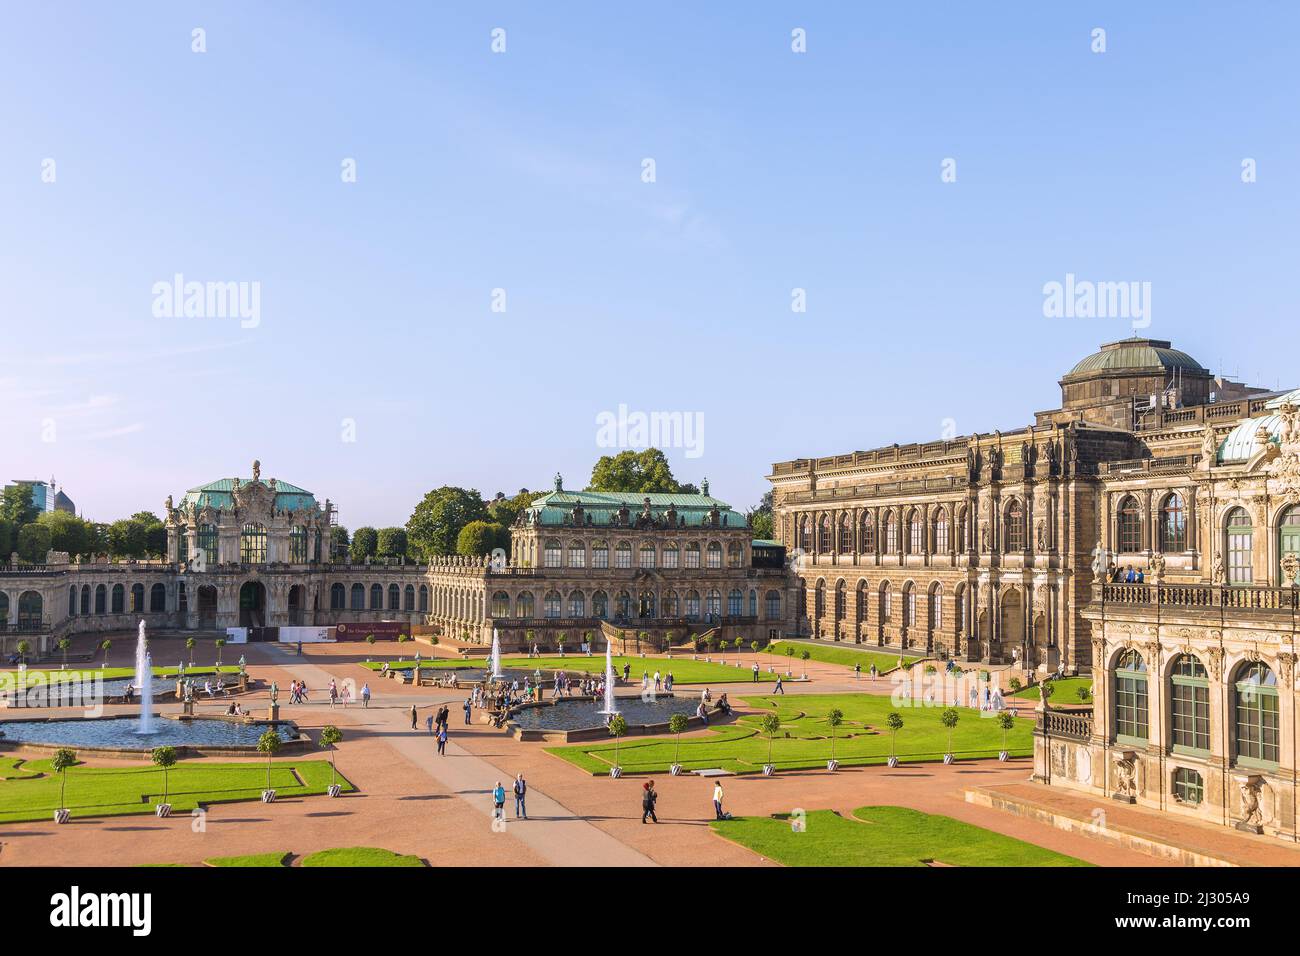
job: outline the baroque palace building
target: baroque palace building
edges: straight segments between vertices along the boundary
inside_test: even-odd
[[[1094,702],[1090,708],[1052,699],[1035,735],[1036,777],[1048,783],[1295,840],[1297,833],[1298,717],[1295,672],[1300,564],[1300,392],[1268,392],[1219,379],[1167,341],[1130,339],[1105,345],[1061,378],[1062,406],[1036,414],[1032,426],[957,439],[780,463],[772,469],[777,536],[791,548],[799,581],[795,626],[804,634],[984,662],[1015,662],[1034,669],[1092,675]]]
[[[224,478],[189,490],[179,502],[166,501],[168,552],[165,560],[112,562],[105,558],[50,554],[44,565],[0,564],[0,635],[29,635],[42,652],[67,634],[132,629],[142,617],[151,629],[216,630],[231,628],[327,627],[385,621],[474,643],[489,643],[495,629],[507,648],[533,643],[554,648],[562,635],[573,646],[600,631],[623,638],[683,641],[695,634],[748,641],[783,633],[793,601],[779,544],[753,540],[746,518],[705,492],[698,495],[633,495],[564,491],[558,476],[555,490],[534,500],[513,528],[511,554],[436,557],[428,562],[355,563],[328,553],[335,508],[301,487],[261,475],[256,461],[250,478]]]

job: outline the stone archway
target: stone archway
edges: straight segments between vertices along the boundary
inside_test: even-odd
[[[202,585],[197,590],[196,610],[197,614],[197,625],[199,629],[212,629],[216,627],[218,604],[218,596],[217,587],[210,585]]]
[[[304,596],[305,590],[302,585],[293,585],[288,591],[288,617],[290,626],[302,626],[304,622]]]
[[[247,581],[241,587],[239,593],[239,626],[246,628],[258,628],[266,626],[266,615],[267,599],[265,586],[260,581]]]
[[[1012,649],[1022,648],[1025,640],[1025,610],[1021,592],[1015,588],[1005,591],[1001,598],[999,613],[999,640],[1003,659],[1008,659],[1012,654]],[[1027,662],[1022,662],[1022,666],[1027,666]]]

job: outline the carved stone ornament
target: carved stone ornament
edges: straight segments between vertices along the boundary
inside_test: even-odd
[[[1115,798],[1132,801],[1136,798],[1138,765],[1136,753],[1132,751],[1123,751],[1115,755],[1114,764],[1116,780]]]

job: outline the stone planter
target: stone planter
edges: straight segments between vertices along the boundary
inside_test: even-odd
[[[341,790],[341,785],[333,784],[327,788],[327,795],[332,798],[340,796]]]
[[[621,767],[615,766],[610,768],[609,776],[616,779],[621,777],[622,773]]]
[[[771,764],[764,764],[763,767],[762,772],[764,776],[773,776],[775,772],[775,767]]]
[[[670,766],[670,775],[674,776],[678,776],[682,774],[682,765],[675,763]]]
[[[57,824],[66,824],[70,818],[70,811],[67,809],[56,809],[54,813],[54,822]]]
[[[833,772],[837,770],[839,765],[839,760],[831,759],[827,761],[827,770]]]
[[[155,813],[157,817],[162,818],[170,817],[172,808],[170,803],[163,803],[155,805]]]
[[[1005,750],[999,752],[998,757],[999,762],[1006,762],[1009,758],[1009,753]]]
[[[943,763],[946,765],[951,765],[954,760],[954,756],[950,753],[945,753],[943,759]]]
[[[896,768],[898,765],[898,757],[891,755],[887,761],[887,766],[891,768]]]
[[[261,799],[263,803],[271,803],[275,801],[276,791],[271,789],[261,791]]]

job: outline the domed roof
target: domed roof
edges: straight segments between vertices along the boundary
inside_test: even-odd
[[[1081,374],[1107,371],[1171,369],[1199,372],[1206,372],[1203,366],[1186,353],[1172,348],[1169,341],[1134,337],[1103,345],[1099,351],[1088,356],[1075,365],[1068,374],[1072,376]]]
[[[1247,419],[1239,423],[1225,438],[1218,448],[1217,461],[1223,463],[1249,460],[1257,451],[1257,436],[1261,428],[1266,430],[1270,441],[1275,444],[1280,443],[1279,432],[1283,417],[1276,412]],[[1264,404],[1266,409],[1280,409],[1285,404],[1300,404],[1300,390],[1295,390],[1270,400]]]
[[[230,509],[234,506],[233,489],[235,481],[245,485],[257,482],[270,487],[271,481],[275,481],[275,496],[273,506],[275,510],[303,511],[316,507],[317,503],[313,493],[284,481],[259,478],[219,479],[188,490],[182,502],[185,506],[211,507],[215,509]]]

